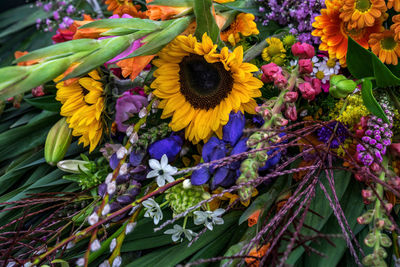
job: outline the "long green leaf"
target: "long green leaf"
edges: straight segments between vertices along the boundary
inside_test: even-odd
[[[194,0],[153,0],[152,2],[148,3],[149,6],[154,5],[166,6],[175,7],[193,7],[194,3]]]
[[[347,63],[347,67],[350,72],[355,78],[359,79],[367,77],[371,77],[374,76],[374,70],[372,64],[372,53],[365,49],[350,37],[348,37],[348,43],[346,63]]]
[[[164,22],[156,21],[147,19],[133,18],[117,18],[115,19],[111,19],[97,20],[86,24],[80,27],[79,29],[91,28],[102,28],[106,29],[123,28],[128,28],[138,30],[146,30],[153,31],[161,29],[161,25],[162,26]]]
[[[371,113],[387,122],[389,122],[384,111],[375,98],[372,91],[372,83],[368,78],[363,81],[361,93],[364,104]]]
[[[220,39],[220,31],[216,23],[213,15],[212,8],[213,3],[212,0],[194,0],[194,13],[196,17],[196,21],[197,25],[195,35],[200,41],[204,33],[206,33],[212,39],[214,43],[218,43]]]
[[[61,103],[59,101],[55,100],[55,95],[46,95],[46,96],[31,98],[24,98],[24,100],[33,106],[38,108],[41,109],[50,111],[55,112],[59,112],[61,107]]]
[[[381,88],[392,86],[396,86],[400,85],[400,79],[394,75],[382,61],[374,54],[372,54],[372,63],[374,70],[374,75],[376,80],[376,84],[380,87],[383,87]]]

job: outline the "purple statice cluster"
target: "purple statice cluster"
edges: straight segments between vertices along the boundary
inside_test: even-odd
[[[268,25],[270,21],[274,21],[281,25],[289,27],[291,34],[296,35],[298,40],[303,43],[316,44],[320,44],[320,39],[311,35],[313,29],[312,24],[316,16],[320,15],[320,10],[325,7],[325,0],[307,0],[303,1],[295,0],[257,0],[259,3],[259,11],[261,15],[257,18],[264,26]]]
[[[334,121],[321,128],[317,131],[318,140],[327,144],[331,139],[330,148],[334,149],[339,147],[342,143],[343,144],[348,135],[348,132],[345,126],[339,122],[335,121]],[[333,133],[335,129],[335,134],[333,134]],[[334,135],[333,137],[331,136]]]
[[[36,25],[37,29],[41,29],[46,32],[51,32],[54,28],[67,29],[74,21],[71,17],[80,17],[83,13],[83,11],[77,9],[73,4],[72,0],[59,1],[49,0],[38,0],[35,5],[42,8],[46,12],[51,13],[51,16],[45,19],[38,18],[36,21]]]
[[[387,103],[380,104],[384,110],[387,117],[389,121],[389,123],[384,122],[382,119],[375,116],[370,117],[367,123],[367,128],[363,137],[362,138],[363,144],[358,144],[357,147],[358,160],[365,166],[370,166],[376,160],[381,163],[386,152],[391,143],[391,138],[393,134],[392,130],[393,124],[393,112],[389,108]]]

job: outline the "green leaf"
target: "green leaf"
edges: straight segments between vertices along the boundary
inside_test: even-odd
[[[374,71],[374,75],[376,80],[376,82],[379,87],[383,87],[396,86],[400,85],[400,79],[394,75],[382,61],[374,54],[372,54],[372,63]]]
[[[275,200],[281,192],[286,190],[286,189],[289,184],[289,180],[286,176],[282,176],[282,177],[277,178],[272,187],[265,193],[257,197],[252,203],[244,212],[241,216],[239,220],[239,224],[241,224],[247,220],[254,212],[258,210],[262,210],[263,212],[267,212],[271,206],[273,203],[274,205]]]
[[[143,41],[145,44],[139,48],[134,51],[133,53],[123,59],[125,59],[143,55],[150,55],[155,54],[163,48],[166,44],[170,43],[173,39],[184,31],[189,25],[193,18],[189,16],[173,20],[172,20],[170,25],[164,29],[158,32],[153,33],[147,36]]]
[[[369,51],[365,49],[350,37],[348,37],[348,43],[346,63],[347,63],[347,67],[352,75],[356,78],[359,79],[367,77],[371,77],[374,76],[374,69],[372,65],[372,56],[373,54]]]
[[[148,6],[154,5],[166,6],[175,7],[193,7],[194,3],[194,0],[155,0],[151,2],[146,5],[150,5]]]
[[[159,30],[165,22],[146,19],[134,18],[118,18],[114,19],[108,19],[98,20],[91,22],[79,27],[79,29],[92,28],[102,28],[106,29],[123,28],[128,28],[137,30],[141,30],[154,31]]]
[[[55,100],[55,95],[46,95],[46,96],[31,98],[24,98],[24,100],[33,106],[38,108],[41,109],[50,111],[55,112],[59,112],[61,107],[61,103],[59,101]]]
[[[56,259],[52,261],[53,265],[55,263],[60,263],[60,266],[63,267],[69,267],[69,263],[63,260],[59,259]]]
[[[371,113],[376,116],[382,119],[386,122],[388,123],[388,120],[384,111],[375,98],[372,91],[372,83],[370,79],[365,79],[363,82],[361,93],[364,104]]]
[[[205,32],[211,38],[214,43],[218,43],[220,39],[220,31],[216,23],[213,15],[212,8],[213,3],[212,0],[194,0],[194,13],[196,17],[196,21],[197,25],[195,35],[199,41],[200,40]]]

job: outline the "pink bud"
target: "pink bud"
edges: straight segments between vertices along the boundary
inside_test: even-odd
[[[378,164],[374,162],[370,167],[372,171],[377,173],[378,172],[382,169],[381,168]]]
[[[365,224],[365,219],[361,216],[357,218],[357,219],[358,224],[362,224],[360,225]]]
[[[319,79],[315,78],[314,77],[311,81],[311,83],[316,93],[316,95],[320,94],[321,92],[321,81]]]
[[[386,210],[390,213],[393,207],[393,204],[389,203],[386,203],[385,206]]]
[[[314,47],[306,43],[304,43],[296,42],[291,48],[293,55],[300,58],[301,59],[308,59],[312,58],[315,54],[315,50]]]
[[[264,117],[267,117],[270,113],[271,112],[267,109],[266,108],[263,112]]]
[[[299,62],[299,69],[300,73],[306,74],[310,74],[313,70],[313,66],[311,60],[309,59],[300,59]]]
[[[274,63],[268,63],[270,64],[263,65],[261,68],[261,69],[263,73],[262,80],[264,83],[268,83],[274,81],[274,80],[273,76],[277,74],[281,74],[282,70],[281,67],[280,67]]]
[[[288,120],[286,119],[281,118],[280,123],[281,126],[286,126],[288,124]]]
[[[296,121],[297,119],[297,113],[296,106],[294,104],[290,104],[288,105],[287,105],[285,113],[286,118],[290,119],[292,121]]]
[[[32,89],[32,94],[34,97],[38,97],[43,96],[45,95],[43,86],[41,85]]]
[[[362,190],[362,197],[367,199],[371,197],[372,195],[372,191],[370,190]]]
[[[294,91],[289,91],[291,92],[287,92],[284,97],[285,101],[286,102],[290,102],[292,103],[296,101],[298,97],[298,93]]]
[[[310,100],[310,101],[315,99],[316,93],[316,92],[312,85],[308,82],[303,82],[305,83],[301,83],[298,87],[301,93],[302,93],[302,97],[305,99]]]
[[[277,88],[282,89],[287,85],[287,80],[282,74],[278,74],[278,73],[273,76],[274,82],[274,84]]]

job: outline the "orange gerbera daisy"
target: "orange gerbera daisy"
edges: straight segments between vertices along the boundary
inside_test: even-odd
[[[400,10],[400,0],[388,0],[387,4],[387,8],[389,9],[393,7],[395,8],[393,9],[397,12],[399,12]]]
[[[122,16],[123,14],[127,14],[132,16],[134,17],[145,18],[146,16],[145,12],[143,12],[137,11],[140,9],[140,5],[134,5],[131,0],[106,0],[105,2],[108,6],[107,10],[112,11],[114,15],[118,14],[116,15]]]
[[[387,9],[386,5],[384,0],[344,0],[344,4],[341,10],[340,18],[344,20],[343,21],[348,23],[347,27],[351,30],[352,29],[361,29],[365,27],[370,27],[374,25],[376,20],[380,18]]]
[[[227,30],[223,31],[221,34],[221,39],[226,42],[228,41],[234,46],[239,41],[241,37],[240,35],[245,36],[249,36],[255,34],[259,34],[256,23],[254,21],[255,18],[253,14],[247,13],[240,13],[236,18],[234,22],[229,26]]]
[[[400,39],[400,14],[392,17],[392,21],[393,23],[390,27],[390,28],[394,33],[394,37],[395,41],[399,41]]]
[[[312,25],[315,29],[312,33],[313,36],[317,36],[321,38],[321,42],[319,49],[323,51],[328,51],[330,57],[338,59],[342,66],[346,66],[346,57],[348,41],[348,36],[352,37],[356,41],[367,50],[368,46],[369,35],[374,32],[379,32],[383,30],[383,19],[376,20],[374,25],[371,27],[366,27],[362,29],[356,29],[348,30],[347,25],[340,17],[340,10],[343,5],[343,0],[334,0],[332,1],[326,1],[326,9],[321,9],[321,15],[316,17],[315,21]]]
[[[370,35],[369,43],[371,47],[372,52],[378,56],[380,60],[384,63],[396,65],[398,64],[398,58],[400,55],[400,46],[399,42],[395,41],[394,36],[394,32],[391,30],[386,30],[381,33],[374,33]]]

